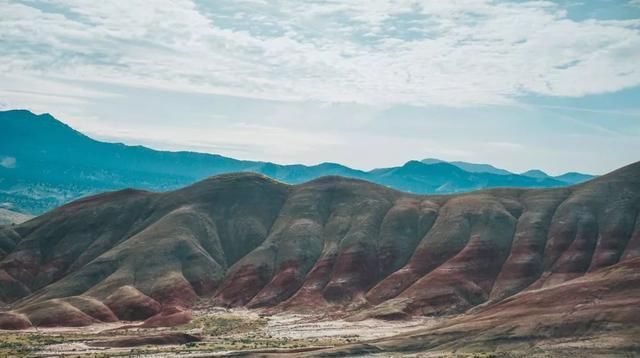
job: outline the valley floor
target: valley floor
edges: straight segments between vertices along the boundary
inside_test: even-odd
[[[55,328],[36,328],[20,331],[0,331],[0,357],[161,357],[280,356],[285,354],[295,356],[324,356],[326,350],[357,345],[362,342],[406,333],[421,328],[427,328],[440,322],[436,319],[419,318],[402,321],[388,321],[374,320],[352,321],[317,315],[281,314],[262,316],[255,311],[212,308],[199,308],[194,311],[194,321],[184,325],[166,328],[140,328],[126,322],[97,324],[87,327]],[[599,336],[570,341],[557,340],[534,345],[518,344],[502,352],[493,348],[474,347],[468,351],[443,351],[423,353],[384,353],[372,354],[356,349],[348,353],[341,351],[341,355],[368,357],[447,357],[470,358],[509,357],[574,357],[581,352],[587,356],[608,356],[633,357],[632,352],[619,351],[615,353],[606,347],[620,346],[620,337]]]
[[[434,320],[422,319],[395,322],[374,320],[351,322],[341,319],[333,320],[318,315],[280,314],[263,317],[252,310],[195,309],[193,321],[185,325],[167,328],[137,328],[135,323],[105,323],[84,327],[52,328],[33,328],[21,331],[0,331],[0,357],[9,356],[49,357],[54,356],[83,357],[131,356],[140,357],[169,357],[174,356],[191,357],[235,355],[239,352],[259,352],[277,354],[286,352],[297,353],[332,347],[400,334],[433,324]],[[141,339],[148,337],[161,337],[162,345],[155,342],[147,344],[143,341],[129,342],[130,337]],[[185,342],[180,339],[182,332],[202,340]]]

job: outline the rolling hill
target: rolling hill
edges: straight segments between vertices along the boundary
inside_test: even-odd
[[[483,172],[484,165],[437,162],[429,163],[411,161],[400,167],[373,170],[368,172],[352,169],[335,163],[324,163],[312,166],[298,165],[279,165],[274,163],[238,160],[217,155],[188,152],[157,151],[144,147],[102,142],[89,138],[47,114],[37,115],[25,110],[0,111],[0,206],[6,209],[29,214],[39,214],[83,196],[130,187],[156,191],[173,190],[213,175],[236,172],[250,172],[259,173],[290,184],[299,184],[322,176],[333,175],[362,179],[381,184],[400,190],[419,194],[464,192],[478,189],[507,186],[516,187],[558,187],[590,178],[573,176],[567,180],[552,177],[536,178],[505,172]]]
[[[219,175],[175,191],[159,193],[128,189],[80,199],[19,225],[0,230],[0,300],[9,306],[0,316],[0,328],[23,328],[32,326],[81,325],[107,321],[152,319],[166,310],[191,306],[199,298],[211,299],[216,305],[292,311],[330,311],[366,317],[397,319],[415,315],[438,316],[468,313],[440,331],[421,332],[405,341],[389,341],[379,346],[392,351],[401,345],[424,349],[434,336],[455,339],[461,331],[494,333],[525,338],[534,333],[552,336],[572,335],[576,332],[626,328],[640,323],[639,266],[640,248],[640,161],[580,185],[550,189],[494,189],[454,195],[424,196],[404,193],[365,181],[334,176],[324,177],[299,185],[288,185],[258,174],[244,173]]]

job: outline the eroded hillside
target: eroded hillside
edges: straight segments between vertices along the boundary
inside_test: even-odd
[[[406,194],[363,181],[329,176],[292,187],[255,174],[233,174],[214,177],[177,191],[158,193],[130,190],[108,193],[76,201],[25,223],[0,230],[0,301],[9,304],[9,310],[0,316],[1,328],[23,328],[31,326],[81,325],[119,320],[145,320],[177,307],[189,307],[200,297],[211,297],[218,305],[281,310],[315,311],[328,309],[380,318],[400,318],[410,315],[440,315],[460,313],[479,306],[495,306],[515,295],[556,286],[640,256],[640,164],[636,163],[591,181],[573,187],[553,189],[498,189],[453,196],[421,196]]]

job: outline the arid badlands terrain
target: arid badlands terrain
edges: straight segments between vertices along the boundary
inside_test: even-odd
[[[128,190],[111,192],[78,200],[19,225],[2,227],[0,231],[0,356],[133,356],[246,356],[374,356],[475,357],[638,356],[640,347],[640,162],[582,184],[557,189],[495,189],[448,196],[422,196],[407,194],[360,180],[326,176],[294,187],[254,174],[219,175],[179,190],[162,193]]]

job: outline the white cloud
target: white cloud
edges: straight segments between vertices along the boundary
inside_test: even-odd
[[[545,1],[495,2],[486,0],[444,1],[367,1],[363,0],[318,2],[283,1],[275,5],[259,1],[247,1],[210,5],[184,0],[157,0],[141,2],[60,0],[19,2],[0,0],[0,90],[11,91],[13,84],[6,74],[24,77],[104,82],[133,86],[283,100],[306,100],[384,105],[400,104],[462,106],[510,103],[527,94],[574,97],[615,91],[640,84],[640,20],[571,20],[560,6]]]
[[[0,157],[0,166],[10,169],[15,168],[16,164],[16,159],[15,157],[7,156],[2,156],[4,157]]]
[[[129,144],[140,144],[147,145],[153,148],[167,150],[191,150],[205,152],[224,153],[235,158],[256,160],[275,161],[282,163],[294,163],[299,161],[300,155],[318,160],[315,156],[337,146],[344,146],[343,138],[337,137],[330,133],[304,131],[290,128],[251,124],[239,122],[221,126],[212,131],[199,128],[186,128],[182,126],[156,128],[153,133],[130,126],[127,130],[104,133],[89,130],[84,132],[98,139],[109,141],[122,141]],[[146,133],[142,138],[139,133]]]

